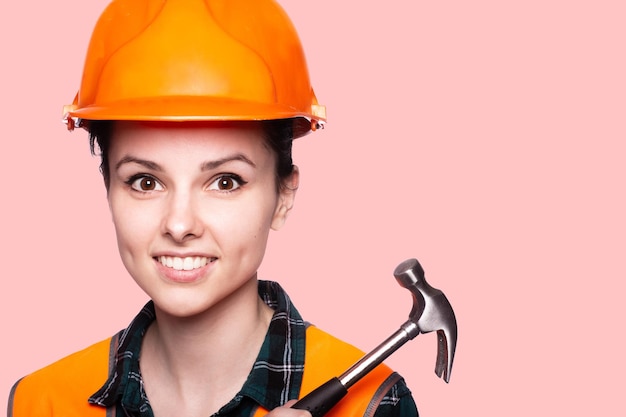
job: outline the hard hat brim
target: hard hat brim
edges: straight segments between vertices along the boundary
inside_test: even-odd
[[[294,138],[302,136],[311,131],[311,125],[320,124],[326,121],[308,112],[304,112],[285,105],[260,103],[222,98],[195,96],[172,96],[153,98],[123,100],[96,106],[87,106],[69,110],[67,116],[81,120],[81,124],[90,120],[159,121],[253,121],[285,119],[294,119]]]

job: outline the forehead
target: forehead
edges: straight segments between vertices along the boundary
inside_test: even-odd
[[[256,123],[209,123],[187,122],[115,122],[111,133],[109,155],[114,158],[118,154],[137,153],[145,155],[155,155],[164,154],[168,155],[201,153],[205,157],[213,153],[222,153],[236,150],[240,152],[255,154],[261,156],[270,154],[265,133],[261,125]]]

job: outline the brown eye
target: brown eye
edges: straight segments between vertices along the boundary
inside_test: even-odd
[[[133,178],[129,181],[131,188],[137,191],[144,192],[158,191],[162,190],[162,186],[160,184],[155,178],[148,176],[140,176]]]
[[[233,179],[229,177],[223,177],[218,180],[218,188],[221,190],[231,190],[235,187],[235,183]]]
[[[239,176],[232,174],[221,176],[215,180],[209,185],[208,189],[210,190],[228,192],[236,190],[246,183]]]
[[[139,185],[142,191],[149,191],[154,190],[156,186],[154,180],[150,178],[143,178],[142,180],[141,178]]]

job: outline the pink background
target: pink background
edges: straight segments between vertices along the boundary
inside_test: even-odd
[[[297,141],[294,154],[303,176],[295,210],[285,229],[273,235],[260,277],[280,280],[307,319],[368,351],[403,323],[411,308],[411,297],[394,282],[392,270],[409,256],[420,259],[432,284],[444,290],[455,309],[459,326],[459,346],[449,386],[434,376],[436,340],[433,334],[419,336],[389,359],[389,363],[406,377],[423,416],[623,415],[624,361],[625,195],[626,106],[625,7],[622,1],[390,1],[282,0],[302,36],[318,98],[328,106],[329,122],[326,130]],[[3,128],[0,173],[3,276],[0,286],[0,323],[3,351],[0,368],[0,398],[4,403],[12,383],[23,375],[123,328],[146,300],[120,264],[96,159],[89,156],[85,132],[67,133],[60,121],[62,105],[71,101],[78,85],[89,34],[107,0],[0,3],[1,83]]]

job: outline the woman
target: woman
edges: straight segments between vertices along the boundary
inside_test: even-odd
[[[101,166],[121,257],[128,272],[151,299],[126,330],[19,380],[11,394],[8,415],[19,416],[241,416],[260,415],[294,417],[311,415],[306,411],[290,408],[295,400],[358,360],[362,352],[305,323],[278,283],[257,280],[257,271],[263,258],[269,231],[280,229],[293,205],[300,176],[291,159],[291,140],[319,127],[326,117],[311,88],[300,43],[288,17],[272,0],[203,1],[199,0],[117,0],[104,11],[92,35],[80,91],[66,115],[69,129],[79,126],[89,130],[93,153],[97,145],[103,160]],[[337,415],[413,416],[417,414],[411,394],[400,377],[382,365],[352,389],[350,394],[331,413]]]

